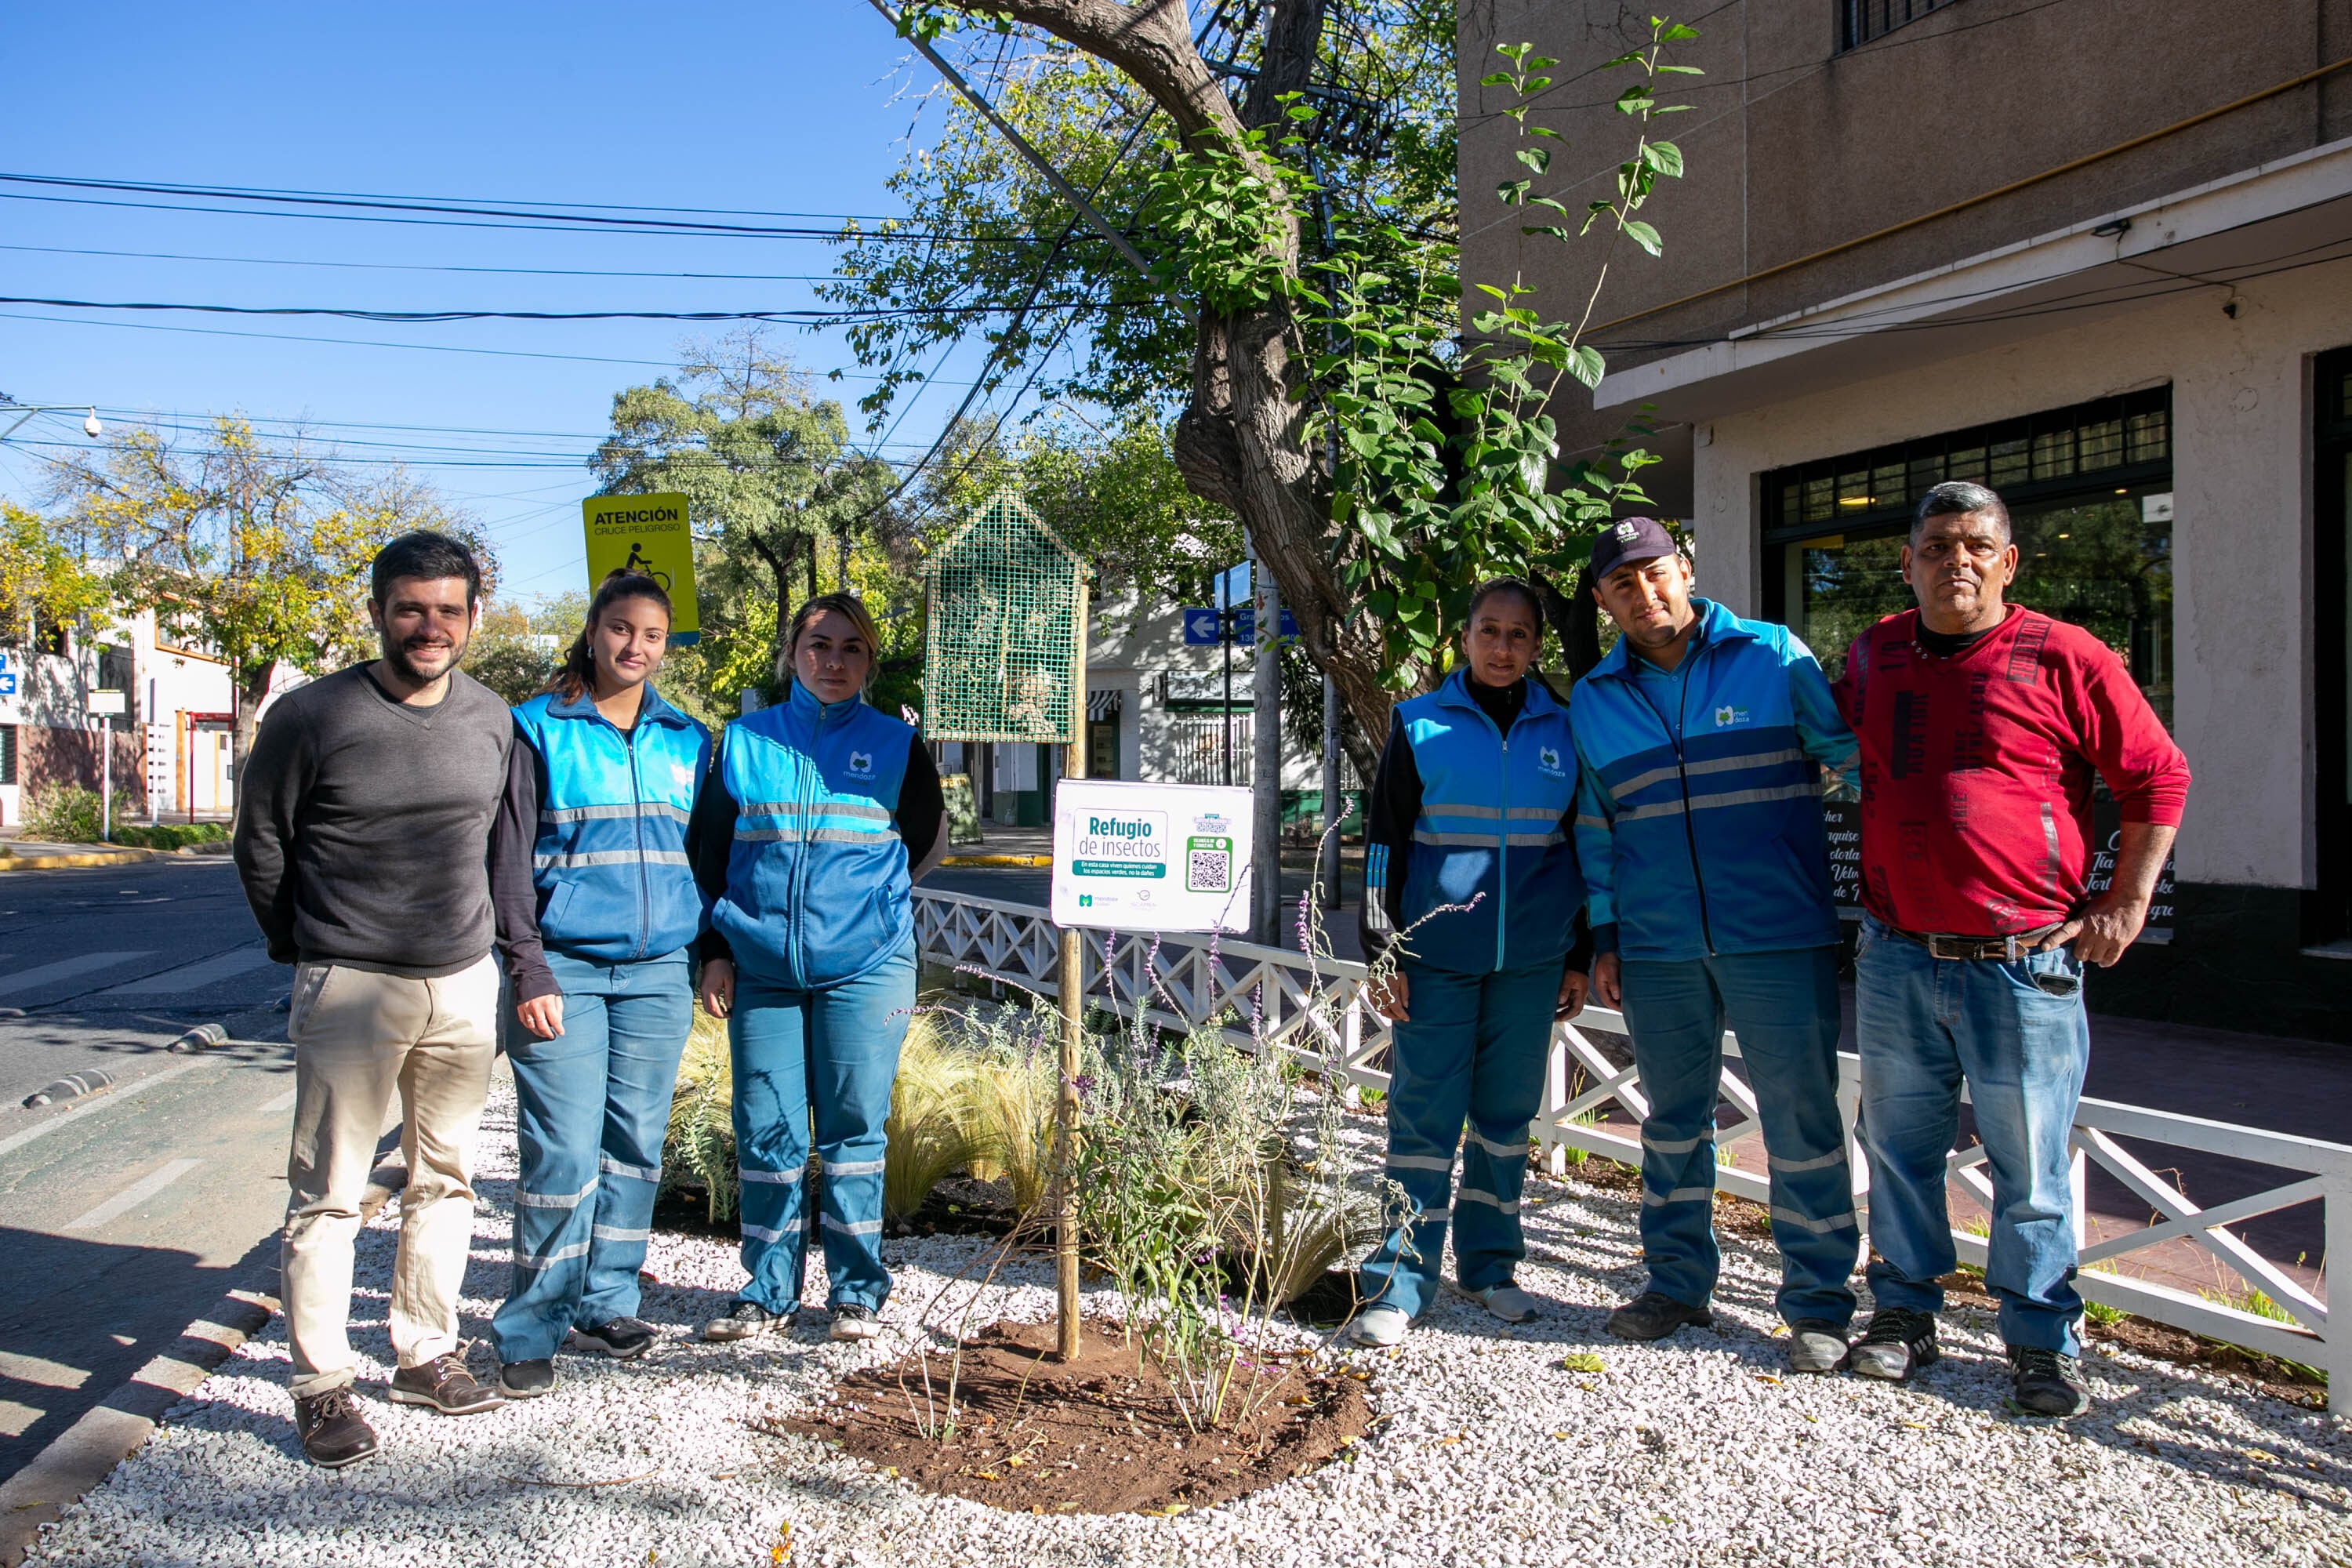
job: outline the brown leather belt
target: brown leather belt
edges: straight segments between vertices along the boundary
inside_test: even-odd
[[[2059,921],[2030,931],[2002,937],[1982,938],[1935,933],[1916,933],[1888,925],[1884,927],[1888,932],[1927,949],[1932,958],[1943,960],[2015,962],[2035,949],[2063,923]]]

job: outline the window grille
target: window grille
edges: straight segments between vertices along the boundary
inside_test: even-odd
[[[1840,52],[1851,50],[1927,15],[1953,4],[1955,0],[1838,0],[1840,25]]]
[[[12,724],[0,724],[0,785],[13,785],[18,784],[18,726]]]

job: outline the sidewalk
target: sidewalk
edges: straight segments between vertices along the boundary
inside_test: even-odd
[[[18,839],[0,846],[0,871],[133,865],[145,862],[157,852],[121,846],[97,844],[69,844]]]

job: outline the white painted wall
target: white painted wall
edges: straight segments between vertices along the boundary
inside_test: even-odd
[[[2352,342],[2352,262],[2338,261],[2242,282],[2235,320],[2222,313],[2223,290],[2191,290],[2111,318],[1714,420],[1696,433],[1694,515],[1701,590],[1747,615],[1779,613],[1761,604],[1759,476],[1777,468],[2170,382],[2173,388],[2176,730],[2195,777],[2177,857],[2180,877],[2190,881],[2291,888],[2314,884],[2311,609],[2309,356]]]

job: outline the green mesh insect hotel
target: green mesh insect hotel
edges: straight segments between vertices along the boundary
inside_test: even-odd
[[[926,568],[927,595],[924,731],[929,739],[1076,744],[1081,733],[1084,697],[1085,565],[1017,496],[1000,491],[936,552]]]

